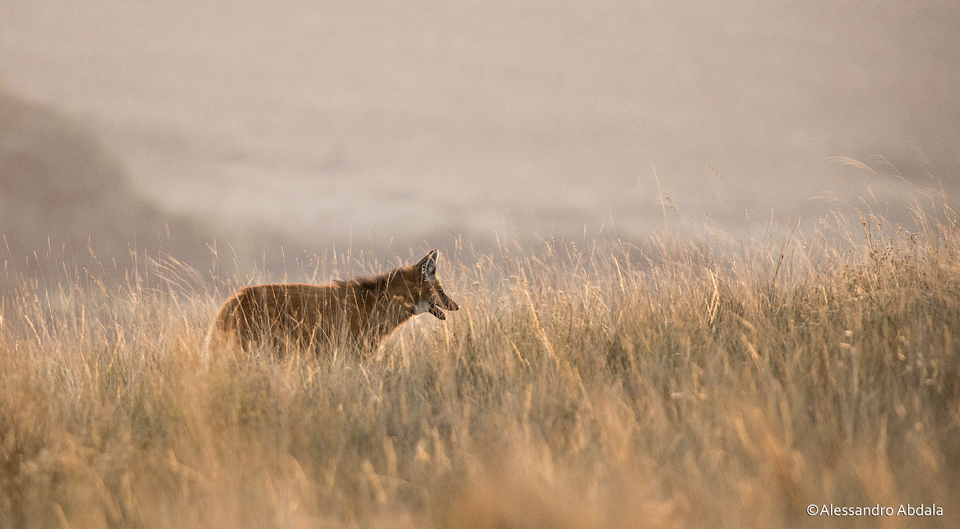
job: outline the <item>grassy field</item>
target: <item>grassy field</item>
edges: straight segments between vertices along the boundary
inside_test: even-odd
[[[371,527],[503,528],[764,527],[956,527],[960,518],[960,340],[960,255],[960,236],[954,212],[942,204],[910,232],[866,214],[849,222],[839,216],[808,237],[780,229],[758,242],[732,242],[715,235],[696,240],[668,236],[635,245],[618,242],[507,245],[491,256],[464,250],[441,258],[439,276],[462,309],[443,322],[421,315],[365,358],[344,351],[324,357],[203,366],[201,348],[206,328],[220,302],[239,284],[271,278],[195,272],[168,259],[135,258],[124,280],[98,270],[52,263],[34,278],[6,271],[10,289],[0,305],[0,527],[262,528]],[[304,263],[295,279],[326,281],[341,270],[381,267],[339,255]],[[817,508],[879,508],[879,515],[835,516],[806,514],[811,503]],[[920,504],[942,515],[909,516]]]

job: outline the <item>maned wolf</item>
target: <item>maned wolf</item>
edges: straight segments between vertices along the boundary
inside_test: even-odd
[[[435,248],[416,264],[396,269],[379,276],[340,281],[325,285],[297,284],[268,284],[242,288],[222,305],[208,334],[205,347],[208,356],[219,348],[236,350],[237,345],[249,352],[252,346],[265,345],[273,347],[282,352],[284,347],[293,347],[318,353],[325,347],[344,345],[365,348],[375,348],[382,338],[413,316],[427,312],[442,320],[446,318],[441,309],[456,311],[460,307],[445,294],[436,273],[438,252]]]

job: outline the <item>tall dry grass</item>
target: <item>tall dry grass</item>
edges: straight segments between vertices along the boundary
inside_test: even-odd
[[[55,264],[33,279],[20,276],[0,304],[0,527],[478,527],[956,527],[960,515],[960,272],[960,231],[949,207],[906,232],[867,215],[845,227],[842,217],[807,238],[791,233],[753,243],[665,238],[637,246],[614,242],[581,245],[551,241],[485,255],[463,251],[444,257],[439,275],[461,308],[444,322],[418,317],[367,358],[346,354],[203,367],[200,350],[206,328],[223,298],[249,277],[210,278],[168,260],[135,259],[125,280],[106,280],[101,272]],[[846,507],[938,506],[943,516],[808,516],[807,505]],[[350,264],[340,256],[308,266],[302,275],[324,278]]]

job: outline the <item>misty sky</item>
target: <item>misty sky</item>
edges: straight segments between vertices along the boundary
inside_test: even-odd
[[[817,217],[828,207],[819,195],[866,196],[865,182],[881,201],[897,201],[909,192],[893,179],[880,181],[826,158],[886,156],[921,185],[932,185],[924,175],[931,170],[949,186],[957,182],[960,157],[960,3],[953,1],[710,2],[562,1],[281,2],[0,0],[0,81],[7,91],[63,111],[93,131],[121,158],[140,192],[167,210],[209,216],[222,222],[270,225],[281,231],[333,238],[368,234],[417,240],[447,231],[481,238],[511,226],[543,235],[597,232],[605,224],[628,236],[662,225],[661,191],[692,220],[736,230],[747,208],[764,215]],[[928,156],[930,167],[915,163],[918,151]]]

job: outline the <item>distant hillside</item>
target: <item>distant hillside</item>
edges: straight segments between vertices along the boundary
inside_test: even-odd
[[[92,250],[99,259],[126,258],[131,250],[164,250],[192,263],[201,265],[206,249],[201,231],[190,218],[168,217],[154,205],[148,203],[131,188],[127,173],[121,161],[80,125],[54,110],[0,91],[0,233],[5,239],[5,246],[0,247],[4,259],[27,266],[34,252],[42,256],[49,252],[82,255]]]

